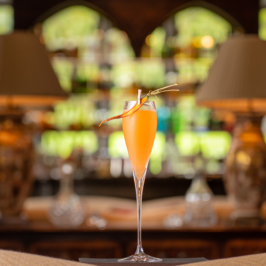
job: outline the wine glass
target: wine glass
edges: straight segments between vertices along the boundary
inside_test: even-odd
[[[132,167],[136,193],[137,209],[137,248],[135,254],[126,258],[118,260],[120,262],[158,262],[162,261],[161,259],[152,257],[144,253],[142,246],[141,231],[142,197],[147,168],[156,133],[157,125],[157,117],[155,105],[153,101],[147,101],[141,108],[131,115],[123,118],[122,124],[124,136]],[[126,101],[124,108],[124,112],[130,110],[136,103],[136,101]]]

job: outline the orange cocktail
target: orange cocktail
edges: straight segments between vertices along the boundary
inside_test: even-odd
[[[146,171],[149,159],[152,149],[156,133],[157,125],[157,116],[154,102],[146,100],[140,107],[138,110],[123,118],[122,123],[124,136],[132,167],[136,193],[137,207],[137,248],[135,254],[126,258],[118,260],[121,262],[159,262],[163,260],[150,256],[144,253],[142,246],[141,227],[142,199],[143,189],[146,175]],[[125,102],[124,113],[137,106],[135,101]]]
[[[155,105],[153,101],[148,101],[149,97],[163,92],[178,91],[176,88],[177,84],[173,84],[150,92],[145,96],[141,98],[141,90],[138,90],[138,102],[134,101],[129,101],[125,103],[124,110],[122,114],[111,117],[101,122],[99,126],[108,121],[122,118],[123,131],[132,167],[136,193],[137,207],[137,248],[135,254],[123,259],[119,259],[118,262],[161,262],[162,259],[153,257],[145,254],[142,246],[141,227],[142,197],[148,162],[152,149],[155,137],[157,126],[157,118]]]
[[[133,114],[124,118],[122,123],[124,135],[132,167],[137,179],[141,179],[145,173],[153,145],[157,127],[157,119],[156,110],[142,110],[140,109]]]

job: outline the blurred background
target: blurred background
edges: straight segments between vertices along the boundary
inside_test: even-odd
[[[57,103],[47,108],[24,108],[22,124],[30,134],[33,144],[34,155],[32,163],[33,183],[30,194],[36,205],[26,205],[38,209],[38,200],[58,194],[62,172],[66,175],[72,174],[75,193],[80,196],[100,196],[135,200],[135,195],[131,166],[123,136],[121,120],[114,120],[98,127],[101,121],[122,112],[125,100],[136,100],[138,88],[145,92],[178,82],[180,92],[160,94],[158,98],[154,98],[157,110],[158,124],[156,137],[149,164],[143,197],[144,201],[179,196],[182,201],[194,177],[204,168],[204,177],[212,192],[206,189],[210,195],[221,196],[226,195],[222,177],[225,172],[224,162],[231,144],[232,134],[236,121],[235,115],[228,111],[211,110],[196,105],[195,94],[199,87],[206,79],[220,47],[229,37],[247,34],[258,34],[262,40],[266,40],[266,4],[265,0],[257,1],[184,1],[161,0],[125,1],[120,0],[104,1],[91,0],[85,1],[60,1],[0,0],[0,34],[5,35],[17,30],[32,32],[38,41],[47,51],[49,60],[61,86],[68,96],[66,100]],[[166,253],[160,256],[201,256],[200,252],[182,251],[182,245],[177,244],[177,253]],[[222,255],[216,245],[211,254],[207,252],[214,242],[206,243],[206,257],[212,258],[226,256],[233,256],[231,252]],[[48,245],[40,244],[39,251],[32,247],[31,252],[58,256],[51,251],[46,252]],[[168,219],[166,223],[176,229],[181,226],[179,216]],[[60,257],[75,258],[80,255],[66,253],[62,250]],[[261,130],[266,138],[266,118],[262,118]],[[123,214],[129,214],[127,209],[120,208]],[[1,153],[0,158],[3,162],[6,154]],[[96,215],[89,223],[101,218]],[[122,256],[118,250],[115,256]],[[198,250],[197,240],[194,249]],[[90,256],[84,250],[83,255]]]
[[[178,82],[181,93],[164,94],[153,99],[156,103],[158,119],[157,134],[148,169],[147,180],[150,184],[145,187],[144,199],[149,199],[184,194],[196,171],[196,166],[201,157],[205,161],[208,180],[212,180],[211,185],[217,194],[224,194],[223,184],[220,180],[224,170],[223,160],[227,154],[231,140],[231,134],[235,121],[234,115],[228,112],[214,111],[196,106],[194,94],[199,84],[204,81],[215,58],[220,44],[233,34],[242,34],[246,31],[237,20],[223,10],[204,2],[195,6],[191,3],[176,10],[171,10],[171,15],[154,27],[137,47],[132,46],[129,34],[107,14],[92,6],[87,2],[78,5],[73,2],[61,2],[37,16],[34,11],[28,10],[35,19],[30,22],[27,30],[32,31],[48,51],[50,60],[61,86],[70,96],[66,101],[58,103],[50,111],[28,111],[23,119],[25,125],[33,127],[34,146],[36,152],[34,166],[35,185],[32,193],[36,196],[53,195],[58,188],[58,169],[56,164],[57,158],[67,158],[74,152],[79,168],[75,173],[76,187],[80,194],[98,194],[135,198],[132,188],[132,172],[121,128],[121,120],[114,120],[98,128],[99,123],[105,119],[120,113],[126,100],[136,99],[136,93],[139,88],[144,92]],[[14,6],[3,3],[0,7],[1,17],[1,34],[11,32],[14,28]],[[265,31],[265,11],[262,7],[258,15],[260,19],[259,33],[262,38],[266,38]],[[26,13],[20,3],[14,4],[18,9],[15,14],[20,20],[16,24],[18,28],[25,27],[26,22],[19,24],[22,15]],[[117,184],[130,188],[130,192],[126,189],[109,189]],[[213,143],[217,143],[215,151],[213,147]],[[117,13],[123,11],[118,8]]]

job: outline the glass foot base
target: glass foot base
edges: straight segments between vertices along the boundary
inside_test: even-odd
[[[163,259],[153,257],[148,255],[144,253],[139,253],[141,254],[135,254],[131,256],[121,259],[118,260],[118,262],[161,262],[162,260]]]

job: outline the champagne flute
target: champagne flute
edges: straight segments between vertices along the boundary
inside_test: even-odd
[[[137,209],[137,248],[135,254],[126,258],[118,260],[120,262],[160,262],[162,259],[152,257],[144,253],[142,245],[141,230],[142,199],[143,189],[146,175],[147,167],[155,138],[157,126],[157,117],[155,105],[153,101],[148,101],[138,110],[129,116],[123,118],[122,124],[124,136],[132,167],[136,193]],[[136,103],[136,101],[126,101],[124,108],[124,112],[130,110]]]

